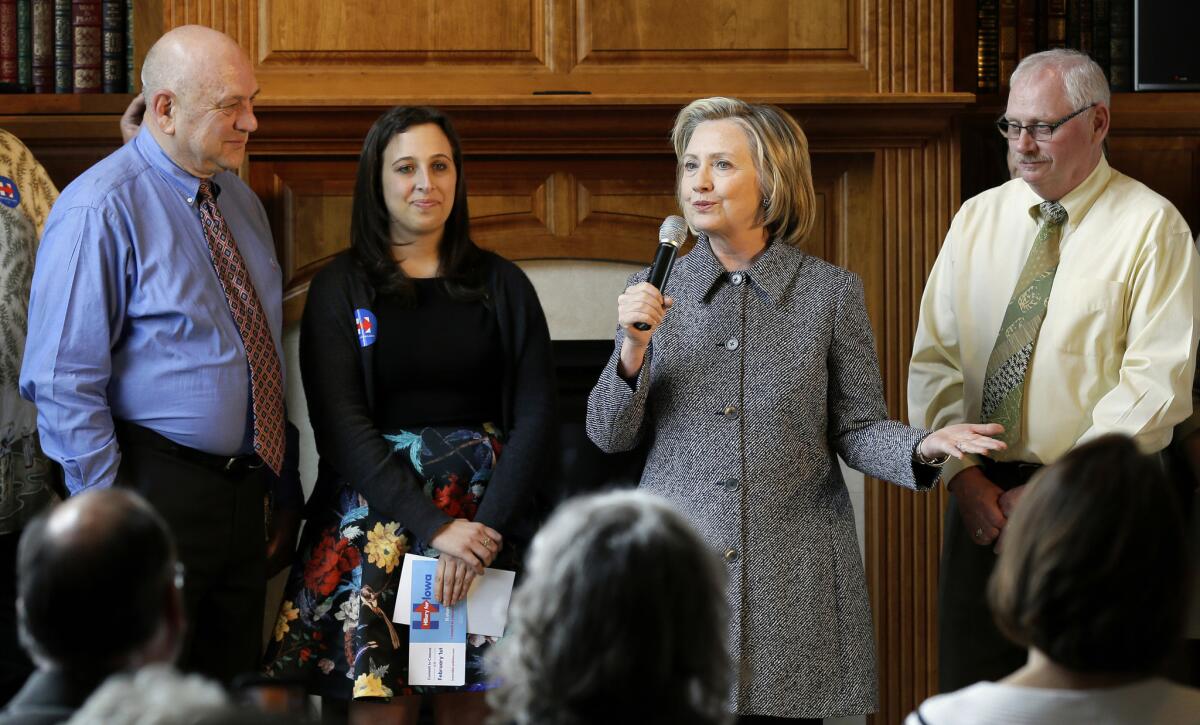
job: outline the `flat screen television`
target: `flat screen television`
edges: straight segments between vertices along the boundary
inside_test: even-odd
[[[1200,90],[1200,0],[1134,0],[1134,62],[1133,73],[1134,89],[1138,91]]]

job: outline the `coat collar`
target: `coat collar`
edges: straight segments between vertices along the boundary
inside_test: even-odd
[[[719,286],[730,281],[733,274],[742,274],[755,290],[769,298],[776,306],[781,303],[796,277],[804,261],[805,253],[794,247],[772,240],[747,269],[729,272],[716,257],[705,234],[700,234],[693,248],[682,260],[686,270],[681,281],[681,290],[686,297],[703,304],[708,304]]]

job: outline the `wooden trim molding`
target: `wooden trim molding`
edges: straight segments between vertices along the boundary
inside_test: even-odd
[[[297,0],[161,0],[162,29],[198,22],[228,33],[257,61],[263,104],[342,105],[424,102],[442,105],[541,104],[564,101],[592,104],[617,102],[682,103],[693,98],[724,94],[795,101],[813,97],[952,92],[954,0],[814,0],[786,4],[771,0],[700,0],[683,6],[620,0],[507,0],[471,6],[462,1],[442,3],[434,13],[432,4],[414,3],[405,20],[417,31],[382,34],[374,27],[399,22],[393,15],[378,16],[382,2],[332,6],[338,11],[298,12]],[[474,7],[479,21],[438,36],[439,15],[455,16]]]
[[[946,493],[941,486],[926,494],[914,494],[887,483],[872,481],[868,483],[866,512],[867,570],[875,620],[881,698],[876,723],[900,723],[921,700],[937,692],[937,622],[936,595]],[[918,147],[886,149],[878,157],[878,182],[881,188],[883,280],[867,287],[885,303],[869,305],[877,333],[886,394],[891,415],[905,421],[907,368],[924,284],[960,199],[958,143],[950,129]]]

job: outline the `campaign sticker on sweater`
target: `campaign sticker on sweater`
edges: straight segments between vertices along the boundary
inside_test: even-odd
[[[408,685],[460,686],[465,684],[466,630],[466,607],[464,603],[448,606],[439,603],[435,596],[434,589],[437,562],[432,560],[419,560],[412,563]]]
[[[357,308],[354,314],[356,331],[361,348],[365,348],[371,345],[375,342],[377,333],[377,327],[376,318],[370,310],[363,308]]]
[[[15,208],[20,202],[20,193],[15,181],[5,176],[0,176],[0,203],[10,208]]]

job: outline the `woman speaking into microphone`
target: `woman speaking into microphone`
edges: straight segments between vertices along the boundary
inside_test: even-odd
[[[677,199],[689,225],[699,236],[693,250],[675,264],[665,296],[639,272],[618,299],[619,328],[614,352],[589,398],[586,427],[592,440],[606,452],[626,451],[649,437],[650,447],[640,486],[671,501],[724,557],[729,572],[730,645],[735,665],[733,704],[741,722],[755,722],[757,716],[800,720],[870,712],[876,708],[876,678],[871,616],[850,500],[836,457],[872,476],[920,491],[934,485],[947,455],[988,454],[1004,445],[988,437],[1002,431],[999,425],[961,424],[930,432],[889,420],[861,280],[854,274],[802,252],[797,246],[813,224],[815,204],[806,136],[794,119],[778,108],[725,98],[695,100],[678,114],[671,137],[677,157]]]

